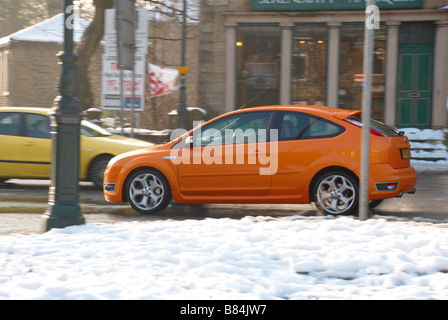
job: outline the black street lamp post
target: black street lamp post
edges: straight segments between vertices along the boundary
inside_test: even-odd
[[[73,51],[73,0],[63,0],[64,20],[64,52],[57,54],[61,61],[61,74],[58,88],[60,94],[54,101],[54,105],[50,113],[52,124],[52,153],[51,182],[49,193],[48,207],[44,217],[44,232],[54,228],[62,228],[74,225],[84,224],[85,220],[81,213],[79,202],[79,169],[80,123],[83,116],[79,101],[75,95],[78,89],[77,69],[76,64],[77,56]]]
[[[181,85],[179,89],[180,91],[179,95],[178,114],[178,128],[188,129],[187,111],[186,102],[186,85],[185,83],[186,79],[186,75],[187,69],[185,65],[186,45],[186,11],[187,9],[186,0],[183,0],[183,22],[182,33],[181,56],[181,64],[180,73]]]

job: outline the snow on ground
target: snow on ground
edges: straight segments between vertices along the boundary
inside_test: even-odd
[[[0,299],[250,299],[448,299],[448,225],[375,217],[364,222],[348,217],[295,217],[277,219],[262,217],[246,217],[239,220],[219,219],[126,223],[110,225],[90,224],[53,230],[44,234],[23,236],[1,236],[0,241]]]
[[[445,139],[445,135],[448,133],[448,129],[438,130],[426,129],[407,128],[399,130],[404,131],[406,136],[411,140],[411,153],[413,158],[439,158],[443,160],[433,161],[417,160],[415,159],[411,160],[411,164],[413,165],[417,172],[441,172],[448,173],[448,147],[443,142]]]

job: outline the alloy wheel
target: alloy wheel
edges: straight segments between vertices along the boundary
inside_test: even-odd
[[[335,215],[348,213],[355,204],[356,196],[356,188],[353,181],[346,176],[341,174],[330,174],[320,180],[317,187],[316,194],[318,205],[327,213]]]
[[[128,189],[129,201],[134,208],[139,211],[144,213],[157,210],[161,208],[166,197],[166,193],[167,191],[165,185],[162,181],[156,174],[148,172],[141,172],[131,178]]]

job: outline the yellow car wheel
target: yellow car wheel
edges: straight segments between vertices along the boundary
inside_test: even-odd
[[[102,189],[103,187],[104,173],[106,169],[108,162],[114,157],[110,155],[101,155],[99,156],[93,160],[89,168],[89,180],[93,182],[97,188]]]

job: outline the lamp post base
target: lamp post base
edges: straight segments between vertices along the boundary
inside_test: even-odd
[[[55,209],[62,209],[55,206],[50,209],[53,211],[48,210],[43,217],[43,232],[46,232],[54,228],[63,228],[76,225],[82,225],[86,223],[84,217],[79,215],[79,213],[67,214],[67,208],[63,208],[64,214],[59,214],[55,213]]]

